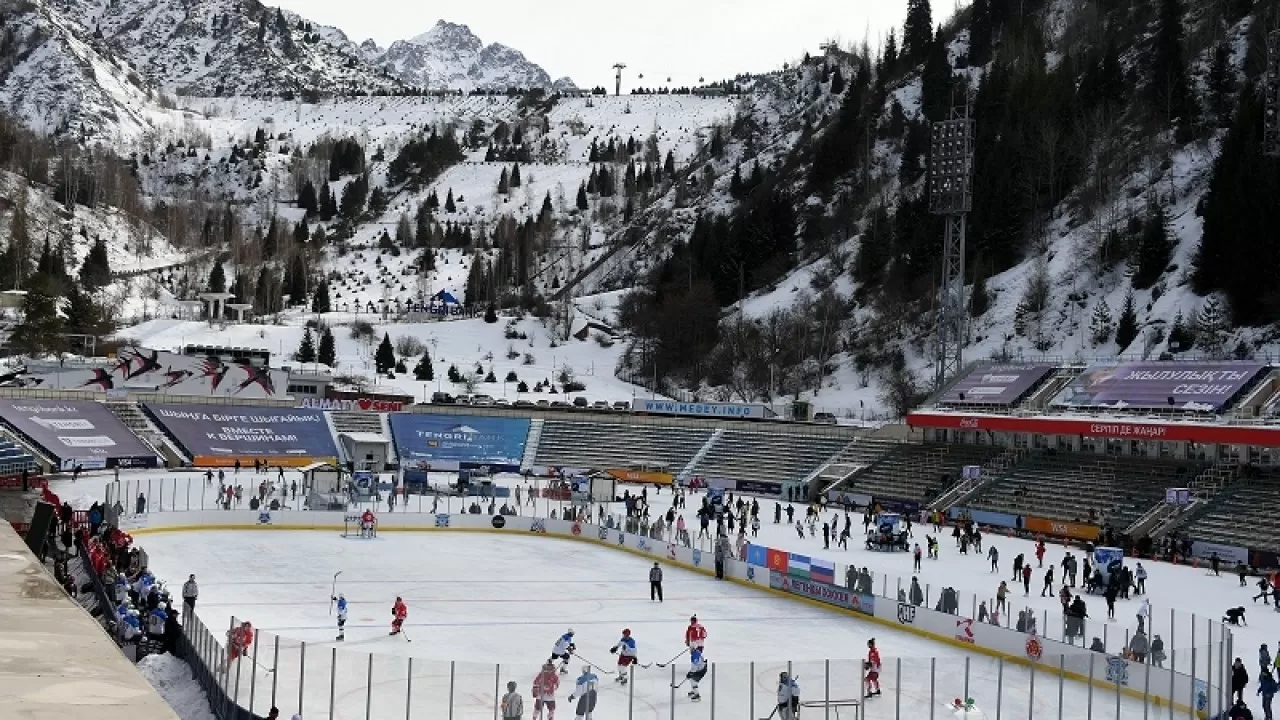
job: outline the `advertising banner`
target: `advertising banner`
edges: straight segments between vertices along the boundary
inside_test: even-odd
[[[487,417],[401,413],[387,416],[400,461],[406,468],[428,463],[433,468],[468,467],[489,466],[492,471],[518,471],[523,459],[530,421],[524,418],[493,418]]]
[[[45,451],[65,471],[73,470],[77,465],[86,470],[110,467],[155,467],[159,458],[102,403],[82,401],[5,399],[0,402],[0,418]]]
[[[1029,532],[1046,534],[1090,541],[1097,541],[1101,536],[1101,531],[1099,527],[1087,524],[1025,516],[1023,520],[1023,529]]]
[[[780,483],[754,480],[738,480],[736,483],[736,489],[741,492],[750,493],[774,497],[780,497],[782,492]]]
[[[989,365],[976,368],[956,383],[945,393],[939,402],[948,405],[980,404],[1005,406],[1016,403],[1055,369],[1053,365],[1010,364],[1006,365]]]
[[[246,465],[257,459],[265,459],[272,465],[302,466],[317,461],[336,461],[338,454],[330,429],[322,411],[311,409],[281,409],[266,407],[148,404],[146,409],[158,423],[170,433],[199,466],[230,466],[238,460]]]
[[[770,587],[790,593],[842,608],[849,609],[869,615],[874,615],[874,596],[851,593],[848,589],[823,582],[819,582],[774,571],[770,571]]]
[[[764,405],[725,403],[695,403],[655,399],[636,399],[633,403],[634,412],[719,418],[762,419],[772,415]]]
[[[1250,559],[1247,549],[1237,546],[1195,540],[1192,544],[1192,555],[1203,560],[1207,560],[1215,553],[1222,561],[1234,564],[1239,563],[1248,563]]]
[[[960,507],[953,507],[947,512],[952,519],[959,518],[962,514],[967,515],[976,523],[983,525],[1010,528],[1019,528],[1018,517],[1011,514]]]
[[[1180,363],[1136,362],[1134,363],[1092,365],[1055,397],[1051,404],[1056,407],[1100,407],[1146,409],[1182,409],[1211,412],[1219,411],[1265,368],[1264,364],[1256,362],[1214,362]]]
[[[1013,433],[1033,433],[1045,435],[1079,436],[1135,440],[1188,441],[1210,444],[1251,445],[1262,447],[1280,447],[1280,426],[1233,426],[1222,424],[1179,422],[1098,420],[1054,417],[1016,417],[957,412],[937,412],[919,411],[910,413],[907,418],[908,425],[914,428],[938,428],[959,430]]]

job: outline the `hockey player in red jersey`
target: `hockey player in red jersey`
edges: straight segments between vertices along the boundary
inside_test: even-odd
[[[545,720],[554,720],[554,715],[556,704],[555,696],[559,683],[559,676],[552,662],[546,662],[539,673],[534,677],[532,693],[534,701],[533,720],[542,720],[542,712],[545,707],[547,712]]]
[[[395,601],[392,610],[393,619],[391,625],[391,630],[390,635],[396,635],[400,633],[404,622],[407,617],[407,607],[399,595]]]
[[[704,626],[699,623],[696,616],[690,617],[690,623],[685,632],[685,641],[686,647],[692,649],[696,648],[700,650],[704,649],[705,642],[707,634]]]
[[[240,625],[228,631],[228,652],[230,660],[234,660],[239,657],[248,654],[248,650],[254,642],[255,632],[250,622],[246,621]]]
[[[881,657],[875,643],[875,639],[868,640],[868,653],[864,665],[866,671],[865,684],[865,696],[869,697],[882,694],[878,678],[881,667]]]

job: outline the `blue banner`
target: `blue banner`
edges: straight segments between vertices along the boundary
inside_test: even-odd
[[[1011,514],[966,508],[952,507],[948,514],[954,520],[962,514],[968,514],[974,522],[983,525],[1010,528],[1019,528],[1020,524],[1017,516]]]
[[[768,548],[750,543],[747,547],[746,562],[750,565],[761,567],[767,567],[767,554]]]
[[[389,414],[391,432],[401,464],[406,470],[427,468],[445,470],[486,466],[495,471],[518,471],[523,458],[530,422],[523,418],[496,418],[458,415],[441,415],[410,413]]]

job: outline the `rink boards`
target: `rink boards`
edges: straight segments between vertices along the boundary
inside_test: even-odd
[[[1231,634],[1216,623],[1207,623],[1210,668],[1198,678],[1170,668],[1158,668],[1118,656],[1089,652],[1084,648],[955,615],[868,595],[851,594],[842,586],[810,580],[798,582],[782,573],[730,558],[725,564],[725,578],[754,588],[908,632],[939,642],[1036,668],[1038,672],[1055,674],[1115,693],[1175,709],[1180,715],[1205,717],[1210,707],[1218,705],[1229,669],[1221,658],[1231,658]],[[674,564],[699,573],[714,574],[715,566],[713,553],[586,523],[516,516],[403,514],[379,514],[378,532],[454,531],[546,535],[588,542]],[[129,519],[122,528],[133,534],[221,530],[302,530],[344,532],[344,512],[273,513],[269,523],[260,523],[257,511],[210,511],[159,513]]]

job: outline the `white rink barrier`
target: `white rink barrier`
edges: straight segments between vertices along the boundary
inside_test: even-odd
[[[1050,676],[1059,680],[1040,692],[1057,693],[1061,719],[1065,680],[1079,681],[1088,692],[1088,712],[1081,716],[1078,706],[1065,717],[1169,719],[1215,717],[1230,706],[1227,692],[1233,641],[1228,628],[1205,618],[1199,646],[1174,651],[1191,653],[1193,673],[1128,660],[965,617],[870,595],[859,595],[837,585],[789,576],[729,558],[723,568],[725,579],[903,631],[997,659],[1001,679],[1010,674],[1003,692],[1014,692],[1014,670],[1025,675],[1028,667],[1034,696],[1036,679],[1048,686]],[[378,532],[440,531],[540,534],[595,543],[708,574],[716,573],[714,553],[582,522],[517,516],[458,514],[379,513]],[[156,513],[130,517],[120,524],[123,530],[135,535],[182,531],[305,530],[344,531],[344,512],[273,512],[267,520],[255,511],[207,511]],[[900,712],[881,715],[871,710],[875,702],[862,705],[861,718],[904,718]],[[893,679],[894,670],[886,664],[881,678]],[[928,686],[933,693],[934,670],[930,662]],[[996,715],[984,707],[987,718],[999,718],[998,697]],[[965,684],[968,688],[969,662],[965,661]],[[1009,706],[1007,717],[1018,717]]]

